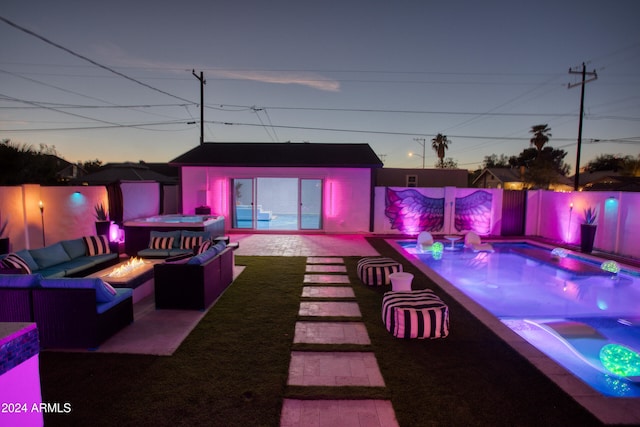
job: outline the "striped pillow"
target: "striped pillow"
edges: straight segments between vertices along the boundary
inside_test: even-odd
[[[171,249],[173,245],[174,239],[174,237],[152,237],[150,243],[150,249]]]
[[[203,238],[202,236],[184,236],[184,234],[181,238],[181,249],[195,249],[201,246]]]
[[[197,253],[195,254],[200,254],[205,252],[210,248],[212,247],[212,241],[210,240],[205,240],[205,241],[201,243],[197,250]]]
[[[21,270],[25,274],[31,274],[32,272],[27,263],[19,256],[15,253],[10,253],[3,259],[0,262],[3,268],[12,269],[17,269]]]
[[[84,242],[87,248],[87,255],[91,256],[111,253],[108,240],[106,235],[102,235],[98,236],[87,236],[83,237]]]

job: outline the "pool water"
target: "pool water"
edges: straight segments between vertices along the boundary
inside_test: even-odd
[[[274,213],[271,220],[260,220],[255,222],[255,226],[257,230],[298,230],[298,215],[294,214],[284,214]],[[301,229],[319,230],[321,227],[321,220],[320,215],[306,214],[301,216],[300,225]],[[252,227],[252,221],[248,220],[237,220],[237,228],[247,229]]]
[[[618,397],[640,397],[640,276],[634,271],[623,270],[616,275],[596,271],[595,273],[575,272],[559,269],[549,263],[520,254],[522,249],[529,250],[537,247],[524,243],[493,243],[495,252],[474,252],[458,244],[454,250],[434,254],[430,252],[420,253],[415,249],[415,241],[400,241],[408,256],[415,257],[502,321],[507,326],[603,395]],[[569,254],[580,263],[592,262]]]

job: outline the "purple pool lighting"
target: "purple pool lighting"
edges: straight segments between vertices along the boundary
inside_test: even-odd
[[[414,241],[399,241],[405,256],[419,261],[499,319],[508,327],[604,396],[617,397],[640,397],[640,273],[626,269],[614,274],[600,268],[602,260],[596,263],[569,253],[566,259],[554,260],[549,249],[523,243],[493,243],[494,252],[474,252],[459,245],[455,251],[446,251],[440,256],[435,257],[430,253],[417,253]]]

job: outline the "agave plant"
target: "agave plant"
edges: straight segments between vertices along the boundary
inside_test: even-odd
[[[95,217],[97,221],[106,221],[108,220],[105,208],[104,207],[103,203],[99,203],[101,204],[98,204],[94,207],[95,211]]]
[[[596,222],[597,214],[596,210],[591,207],[589,207],[584,210],[584,224],[587,224],[592,225]]]

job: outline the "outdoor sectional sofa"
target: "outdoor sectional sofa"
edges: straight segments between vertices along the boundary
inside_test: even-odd
[[[82,277],[115,264],[119,261],[119,256],[116,248],[112,248],[105,236],[88,236],[80,238],[61,241],[42,248],[17,251],[2,258],[17,260],[21,267],[16,264],[13,268],[0,269],[0,274],[7,273],[16,273],[16,268],[25,273],[33,274],[37,273],[46,278],[65,277]]]
[[[115,289],[98,278],[44,278],[39,274],[0,274],[0,300],[4,301],[0,309],[0,322],[36,322],[38,329],[41,348],[96,348],[105,340],[127,325],[133,322],[133,290],[126,288]]]
[[[209,249],[197,255],[185,257],[176,260],[169,259],[162,263],[154,265],[155,287],[155,303],[157,309],[181,309],[204,310],[211,306],[215,301],[233,281],[233,270],[234,262],[232,246],[227,246],[224,241],[220,241]]]

